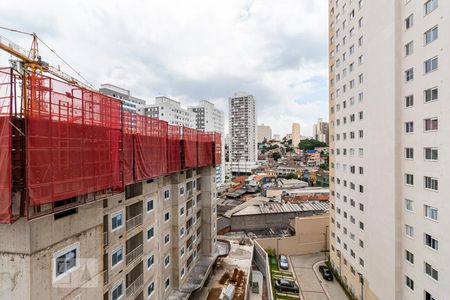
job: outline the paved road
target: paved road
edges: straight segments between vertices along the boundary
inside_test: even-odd
[[[308,255],[296,256],[290,257],[292,267],[296,275],[299,286],[304,300],[348,300],[342,289],[335,279],[331,282],[323,280],[317,268],[324,259],[324,254],[322,253]]]

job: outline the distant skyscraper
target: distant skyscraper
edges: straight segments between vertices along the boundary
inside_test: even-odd
[[[155,103],[153,104],[144,106],[139,109],[138,112],[147,116],[158,119],[167,121],[169,124],[183,126],[191,128],[196,128],[196,121],[194,113],[185,108],[181,107],[180,102],[164,96],[160,96],[155,98]]]
[[[246,93],[240,92],[229,98],[229,119],[230,141],[230,167],[233,175],[240,174],[246,174],[251,173],[251,170],[256,167],[257,154],[256,131],[256,106],[254,97]]]
[[[292,126],[292,145],[297,148],[300,142],[300,124],[298,123],[293,123]]]
[[[316,124],[313,125],[313,136],[316,140],[329,144],[329,125],[326,121],[325,123],[322,118],[319,118]]]
[[[195,119],[196,129],[211,132],[217,132],[221,133],[222,143],[222,164],[216,167],[216,183],[219,185],[224,183],[225,179],[225,143],[224,120],[224,113],[220,110],[215,107],[213,103],[205,100],[199,102],[199,105],[193,106],[188,107],[188,109],[193,115]]]
[[[257,126],[257,141],[258,143],[262,143],[264,140],[264,139],[268,141],[269,140],[272,138],[272,132],[271,127],[267,125],[262,124]]]

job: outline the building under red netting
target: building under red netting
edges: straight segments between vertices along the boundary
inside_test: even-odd
[[[189,168],[208,166],[219,164],[221,155],[220,134],[200,132],[194,129],[169,125],[163,121],[136,114],[123,109],[121,101],[94,91],[85,89],[42,75],[30,74],[27,84],[27,104],[23,106],[17,92],[20,88],[18,77],[10,68],[0,69],[0,223],[12,223],[16,217],[25,216],[29,218],[55,211],[62,204],[78,205],[88,201],[96,200],[117,191],[123,191],[125,186],[134,182],[153,178]]]

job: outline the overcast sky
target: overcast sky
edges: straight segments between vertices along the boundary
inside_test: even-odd
[[[271,125],[273,133],[285,134],[290,132],[292,122],[301,122],[302,134],[311,135],[313,123],[320,117],[327,119],[327,0],[162,0],[123,1],[107,0],[59,1],[40,0],[36,1],[21,1],[0,1],[0,25],[38,34],[41,38],[75,67],[85,77],[97,87],[102,83],[111,83],[131,90],[133,95],[153,102],[155,96],[164,95],[180,100],[184,106],[195,104],[200,100],[209,99],[226,112],[228,99],[235,91],[244,91],[254,95],[257,102],[258,123]],[[0,30],[0,34],[16,42],[25,48],[29,48],[31,40],[27,37]],[[41,57],[56,67],[59,63],[65,72],[71,71],[40,44]],[[1,67],[8,64],[8,56],[0,55]]]

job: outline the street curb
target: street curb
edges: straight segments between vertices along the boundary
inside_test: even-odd
[[[312,267],[315,274],[325,294],[329,300],[332,300],[326,288],[324,287],[323,282],[323,281],[316,270],[316,266],[319,264],[325,263],[325,260],[323,260],[315,263]]]

